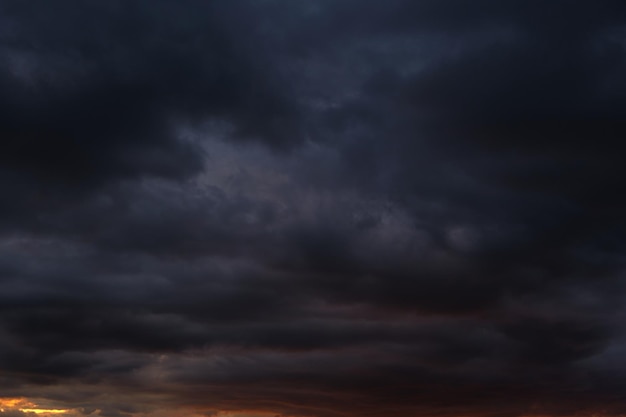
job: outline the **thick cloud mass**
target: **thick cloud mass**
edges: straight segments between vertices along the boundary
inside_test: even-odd
[[[0,261],[0,416],[28,415],[30,409],[66,410],[66,416],[297,416],[620,415],[625,413],[626,349],[624,264],[626,195],[622,140],[626,135],[626,8],[621,1],[525,0],[310,0],[238,0],[0,1]]]

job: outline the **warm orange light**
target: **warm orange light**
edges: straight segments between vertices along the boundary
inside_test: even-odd
[[[27,402],[24,398],[0,398],[0,408],[4,409],[5,408],[16,408],[21,405]]]
[[[56,409],[39,409],[21,408],[20,411],[25,413],[44,414],[61,414],[66,413],[70,410]]]
[[[8,410],[18,410],[24,413],[31,413],[39,415],[50,414],[63,414],[69,412],[69,410],[63,409],[53,409],[41,408],[33,402],[25,398],[0,398],[0,412],[4,412]]]

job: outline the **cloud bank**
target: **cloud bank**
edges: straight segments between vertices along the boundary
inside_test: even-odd
[[[557,415],[625,413],[626,349],[624,319],[624,180],[622,139],[626,133],[625,37],[626,7],[619,1],[363,0],[108,1],[88,0],[63,2],[0,0],[0,191],[4,197],[0,214],[0,394],[5,400],[27,398],[32,409],[67,410],[66,416],[284,416]],[[15,404],[0,415],[28,415],[33,410]]]

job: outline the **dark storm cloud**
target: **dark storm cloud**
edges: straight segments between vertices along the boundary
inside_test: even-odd
[[[201,410],[257,410],[294,415],[418,415],[623,413],[624,378],[623,277],[624,211],[621,137],[626,133],[626,94],[623,32],[626,8],[617,1],[275,1],[91,1],[56,3],[0,1],[2,49],[0,119],[3,205],[0,268],[0,383],[3,395],[45,398],[100,415],[135,415],[179,407]]]
[[[0,131],[5,140],[2,151],[2,163],[5,170],[15,170],[38,179],[56,179],[70,183],[140,175],[183,177],[199,170],[202,164],[201,151],[177,136],[177,123],[204,121],[216,116],[233,122],[241,134],[259,137],[278,145],[289,122],[278,124],[279,120],[291,111],[267,69],[262,51],[263,42],[253,42],[254,29],[244,14],[236,15],[236,7],[194,0],[175,3],[171,2],[73,1],[60,7],[46,2],[29,3],[4,1],[1,9],[3,21],[11,23],[3,35],[1,84],[2,88]],[[234,25],[247,25],[249,32],[240,36],[234,29]]]

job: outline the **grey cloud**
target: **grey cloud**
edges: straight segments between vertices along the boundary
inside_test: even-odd
[[[623,413],[622,323],[624,229],[621,163],[624,107],[622,30],[626,9],[616,1],[345,1],[125,2],[70,2],[68,7],[0,0],[1,38],[0,107],[2,193],[7,197],[0,210],[0,353],[1,385],[10,396],[37,395],[102,415],[138,415],[187,406],[199,410],[256,410],[302,416],[439,414],[556,415],[590,412]]]

